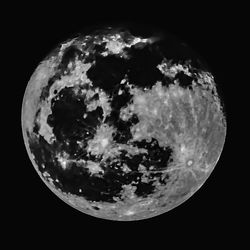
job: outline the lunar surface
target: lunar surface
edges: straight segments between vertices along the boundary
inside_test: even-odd
[[[224,145],[226,134],[226,122],[222,99],[218,92],[218,88],[213,74],[208,68],[206,62],[184,43],[164,31],[155,34],[144,36],[125,27],[102,27],[76,36],[55,46],[44,58],[32,75],[25,91],[22,108],[22,128],[25,145],[32,164],[47,187],[66,203],[78,210],[93,216],[110,220],[138,220],[145,219],[168,212],[187,200],[202,186],[218,162]]]

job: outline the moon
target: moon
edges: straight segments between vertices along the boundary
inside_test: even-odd
[[[62,42],[55,47],[36,68],[27,85],[22,104],[22,129],[27,153],[35,170],[45,185],[58,197],[74,208],[88,215],[109,220],[129,221],[146,219],[166,213],[188,200],[204,184],[219,160],[226,139],[226,117],[223,100],[218,93],[214,75],[207,67],[206,62],[183,42],[165,31],[144,35],[134,35],[129,28],[108,26],[85,33]]]

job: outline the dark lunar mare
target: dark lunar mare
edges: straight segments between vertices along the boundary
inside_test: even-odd
[[[53,132],[56,137],[56,142],[49,144],[44,138],[40,136],[35,139],[30,139],[30,148],[35,157],[35,161],[41,173],[48,173],[53,181],[54,186],[60,189],[64,192],[82,196],[90,201],[115,202],[113,198],[121,195],[122,186],[138,182],[138,184],[132,184],[137,186],[136,194],[141,197],[145,197],[153,193],[155,189],[154,185],[153,177],[159,176],[159,173],[154,171],[150,174],[148,183],[143,183],[140,179],[143,174],[138,172],[139,164],[143,164],[148,170],[151,165],[155,166],[155,170],[160,170],[166,167],[169,159],[170,151],[159,146],[155,139],[151,142],[141,141],[133,145],[150,150],[148,154],[141,154],[128,156],[126,151],[122,151],[115,161],[108,159],[100,164],[104,171],[104,176],[95,176],[90,174],[86,168],[75,163],[70,163],[67,169],[63,170],[55,156],[59,152],[65,152],[69,154],[71,159],[79,159],[90,160],[99,163],[102,158],[87,154],[85,147],[88,140],[94,137],[96,127],[99,125],[103,115],[102,109],[98,109],[88,113],[87,117],[83,120],[83,114],[86,110],[85,100],[82,96],[77,98],[73,92],[73,87],[66,87],[59,92],[57,96],[52,101],[52,113],[48,118],[48,124],[53,127]],[[116,168],[123,163],[127,164],[132,171],[126,174],[121,168]],[[77,140],[85,143],[83,148],[76,143]]]
[[[114,88],[120,83],[122,79],[124,79],[127,68],[126,67],[126,62],[125,60],[114,55],[111,55],[104,57],[100,55],[96,55],[95,58],[95,63],[87,72],[87,77],[93,82],[95,87],[98,87],[105,91],[107,94],[111,95],[112,93]]]
[[[65,87],[52,99],[51,106],[52,113],[48,118],[48,124],[52,127],[56,140],[54,143],[50,144],[42,137],[38,135],[38,129],[36,126],[33,132],[38,136],[29,139],[30,148],[35,157],[35,161],[40,172],[49,174],[55,186],[63,192],[81,196],[90,201],[115,202],[113,197],[121,197],[120,193],[123,185],[133,184],[137,187],[136,194],[140,197],[145,197],[154,193],[155,189],[153,178],[160,177],[160,182],[165,183],[167,178],[161,180],[161,173],[157,171],[167,168],[172,152],[171,148],[164,148],[159,146],[158,142],[154,139],[150,142],[143,140],[140,142],[135,142],[134,145],[148,150],[148,154],[144,153],[133,155],[128,155],[126,151],[122,150],[115,160],[108,159],[105,161],[101,161],[101,156],[90,155],[86,150],[87,141],[94,138],[97,126],[99,126],[103,117],[103,110],[99,106],[97,109],[87,113],[87,117],[83,118],[86,111],[86,101],[84,96],[75,94],[72,87]],[[94,55],[95,63],[87,73],[94,86],[103,89],[109,96],[111,100],[110,104],[112,109],[111,114],[105,119],[105,123],[115,128],[117,132],[114,136],[114,141],[118,143],[127,143],[132,137],[130,130],[131,126],[139,122],[138,118],[135,114],[127,121],[122,121],[119,117],[121,108],[127,106],[132,99],[127,86],[120,83],[127,73],[129,82],[140,88],[150,88],[158,80],[162,80],[162,75],[154,68],[162,59],[160,54],[154,54],[150,48],[145,48],[138,51],[133,48],[129,52],[132,58],[127,60],[113,56],[103,58],[98,55]],[[82,159],[88,162],[88,160],[99,163],[104,172],[103,176],[91,175],[86,167],[73,162],[64,170],[56,158],[56,153],[65,152],[70,155],[69,159],[76,160]],[[70,74],[66,67],[80,52],[73,47],[66,50],[61,62],[58,67],[57,72],[49,81],[47,88],[41,95],[41,99],[48,96],[50,86],[64,74]],[[150,166],[154,166],[149,175],[148,183],[143,182],[141,178],[143,174],[138,171],[139,164],[144,165],[148,171]],[[121,168],[121,164],[126,164],[132,171],[126,174]],[[77,140],[83,143],[83,148],[77,144]],[[118,95],[119,89],[123,90],[122,94]]]
[[[163,81],[164,77],[164,76],[157,67],[157,65],[158,65],[162,62],[163,58],[161,54],[155,46],[150,46],[148,45],[142,48],[135,48],[133,45],[128,51],[128,52],[131,57],[127,62],[127,73],[130,84],[131,84],[142,89],[146,88],[150,89],[157,81]]]

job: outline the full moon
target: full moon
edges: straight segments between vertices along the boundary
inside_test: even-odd
[[[146,35],[122,25],[120,27],[111,25],[92,28],[54,46],[32,73],[24,94],[22,108],[22,129],[25,146],[33,167],[42,180],[41,185],[47,186],[56,196],[72,207],[88,215],[109,220],[128,221],[146,219],[166,213],[185,202],[204,184],[218,162],[223,149],[226,135],[226,117],[222,98],[219,94],[215,76],[203,58],[185,43],[164,30],[156,31],[150,27]]]

